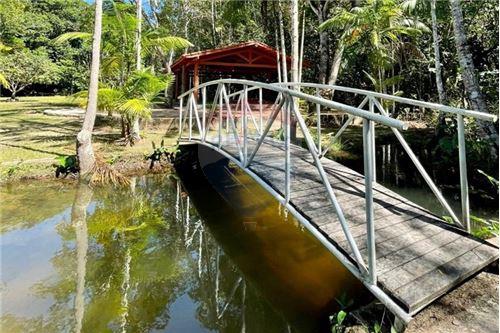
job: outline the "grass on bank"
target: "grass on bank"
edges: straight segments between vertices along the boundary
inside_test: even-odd
[[[0,182],[18,179],[24,177],[39,177],[53,174],[54,170],[53,166],[58,156],[75,154],[75,144],[76,136],[81,127],[82,118],[46,115],[42,112],[47,109],[58,109],[78,106],[72,97],[60,96],[48,96],[46,97],[21,97],[19,102],[8,102],[0,99]],[[120,138],[120,125],[116,119],[98,117],[94,131],[93,143],[96,153],[111,164],[115,163],[120,160],[135,160],[142,159],[144,155],[152,150],[151,141],[160,142],[164,136],[167,126],[151,124],[142,132],[143,140],[131,147],[126,147],[115,142]],[[174,144],[176,138],[166,138],[166,145]]]

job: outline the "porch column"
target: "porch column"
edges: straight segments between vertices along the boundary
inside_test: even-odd
[[[196,62],[194,66],[193,77],[193,88],[195,88],[194,95],[196,101],[198,98],[198,89],[197,91],[199,84],[199,64],[197,63]]]
[[[182,79],[181,80],[181,93],[184,93],[186,90],[187,76],[187,72],[185,66],[182,66],[181,75]]]

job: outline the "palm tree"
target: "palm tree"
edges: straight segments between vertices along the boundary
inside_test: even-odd
[[[91,141],[92,133],[95,121],[97,108],[97,101],[99,74],[101,38],[102,20],[102,0],[96,0],[95,5],[95,16],[94,31],[92,47],[92,57],[90,78],[88,98],[87,107],[81,131],[77,134],[77,153],[80,170],[80,176],[87,176],[91,171],[95,164],[95,158]]]
[[[158,52],[165,54],[172,50],[183,49],[192,45],[188,40],[178,37],[170,36],[161,28],[151,28],[140,32],[140,45],[137,40],[138,32],[138,16],[134,5],[113,1],[105,8],[103,20],[103,62],[101,68],[101,75],[103,83],[110,89],[122,90],[131,75],[135,73],[138,67],[142,68],[141,59],[158,59]],[[132,139],[130,130],[137,119],[141,118],[141,113],[136,113],[122,119],[122,134],[127,140]],[[63,43],[69,40],[78,39],[88,39],[91,35],[86,32],[69,32],[58,37],[55,43]],[[137,139],[136,131],[133,135]]]
[[[117,112],[126,120],[125,136],[127,140],[133,141],[133,131],[130,125],[134,119],[147,119],[151,117],[152,106],[154,101],[173,81],[173,75],[158,76],[153,74],[150,69],[147,69],[139,71],[133,72],[122,87],[101,87],[98,91],[98,101],[97,106],[99,110],[107,112],[111,115],[112,113]],[[87,93],[85,90],[76,94],[77,99],[81,99],[81,104],[85,105]]]
[[[142,0],[136,0],[136,38],[135,42],[136,54],[136,70],[139,71],[142,69],[142,58],[141,49],[142,27]],[[139,118],[135,118],[133,122],[132,127],[132,131],[131,136],[133,141],[138,141],[141,139],[140,135],[140,131]]]
[[[367,0],[363,7],[355,7],[350,10],[341,9],[331,18],[320,25],[319,30],[334,28],[343,31],[339,39],[342,52],[338,54],[341,58],[344,49],[356,49],[357,54],[366,56],[370,64],[371,70],[365,73],[378,91],[385,92],[387,86],[396,84],[401,78],[398,76],[386,77],[386,70],[392,68],[396,60],[395,54],[409,51],[418,56],[423,56],[419,50],[404,37],[411,37],[420,35],[424,31],[428,31],[427,27],[422,23],[406,17],[403,6],[397,1],[393,0]]]

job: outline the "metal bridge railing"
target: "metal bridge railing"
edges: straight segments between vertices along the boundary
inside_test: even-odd
[[[179,128],[179,139],[199,142],[210,147],[226,156],[249,174],[272,194],[350,270],[378,298],[394,313],[407,322],[410,318],[407,313],[377,286],[376,250],[373,198],[373,184],[376,180],[375,147],[375,123],[390,127],[440,202],[450,214],[455,223],[462,225],[399,131],[407,129],[407,125],[402,121],[389,117],[380,100],[399,102],[456,114],[458,119],[462,199],[465,225],[469,227],[467,180],[465,161],[465,146],[463,117],[467,116],[485,120],[495,120],[494,116],[476,112],[356,89],[310,83],[268,84],[254,81],[230,79],[221,79],[202,84],[180,95]],[[338,138],[351,122],[357,117],[363,118],[363,142],[364,162],[368,265],[364,261],[350,231],[343,212],[322,165],[321,158],[327,153],[328,149],[323,150],[321,144],[321,108],[340,110],[348,114],[348,119],[333,138]],[[304,137],[305,142],[340,223],[345,237],[354,257],[355,264],[334,246],[289,204],[292,189],[290,177],[291,170],[291,120],[293,116]],[[285,156],[285,186],[284,193],[278,193],[264,182],[249,169],[256,155],[271,129],[279,114],[281,115],[284,136]],[[320,97],[320,89],[344,91],[365,96],[361,104],[355,107]],[[316,143],[297,107],[299,99],[316,105],[317,121],[316,128],[318,139]],[[278,97],[272,107],[270,117],[265,121],[263,111],[263,90],[277,93]],[[248,92],[258,90],[258,116],[254,114],[248,100]],[[316,94],[312,95],[296,90],[292,86],[316,88]],[[237,147],[237,159],[224,147],[229,144]],[[216,88],[210,105],[207,103],[208,93]],[[234,93],[228,93],[228,86],[242,88]],[[256,142],[255,146],[249,152],[249,141]],[[237,126],[237,112],[241,120],[241,126]],[[201,92],[201,106],[197,103]],[[187,137],[183,135],[187,123]],[[209,140],[208,133],[216,134]],[[368,103],[368,110],[363,109]]]
[[[450,216],[454,223],[469,232],[471,231],[467,171],[464,117],[474,118],[479,120],[495,122],[497,118],[495,115],[452,107],[443,105],[375,92],[352,88],[333,85],[328,85],[312,83],[284,83],[279,86],[315,88],[317,96],[321,90],[332,91],[332,97],[335,91],[341,91],[365,97],[362,102],[357,108],[362,108],[368,103],[370,112],[375,112],[377,109],[382,115],[389,116],[389,112],[383,107],[384,101],[414,106],[443,112],[457,117],[457,126],[459,157],[462,220],[459,219],[415,154],[401,133],[397,128],[391,127],[392,131],[437,199]],[[349,114],[348,118],[331,140],[334,141],[339,138],[346,129],[353,121],[355,117]],[[321,123],[321,108],[317,106],[317,123],[318,137],[320,137]],[[375,136],[375,130],[373,126],[370,130],[370,135]],[[322,157],[327,153],[328,149],[322,151]],[[375,165],[373,165],[374,178],[375,176]],[[318,146],[322,143],[318,141]]]

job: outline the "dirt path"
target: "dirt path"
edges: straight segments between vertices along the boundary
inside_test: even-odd
[[[483,272],[439,300],[418,314],[410,324],[404,333],[467,333],[471,332],[478,333],[494,333],[499,332],[499,291],[498,286],[499,282],[498,275],[490,273]]]

